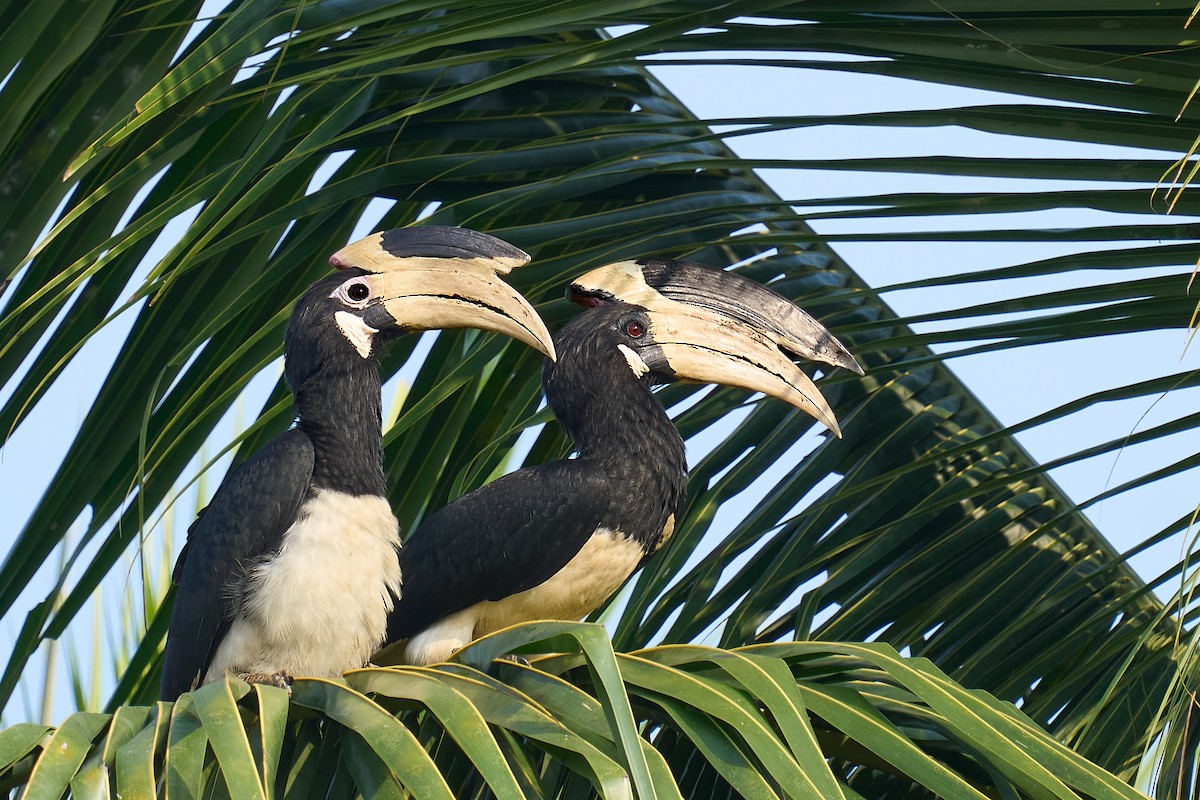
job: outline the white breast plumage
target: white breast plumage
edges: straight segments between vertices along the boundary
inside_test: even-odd
[[[400,592],[399,539],[398,524],[385,498],[372,496],[357,496],[317,489],[303,507],[302,515],[285,534],[279,553],[251,568],[246,601],[218,649],[205,680],[215,679],[227,669],[239,672],[272,673],[283,671],[296,675],[337,677],[347,670],[363,666],[385,638],[387,616]]]

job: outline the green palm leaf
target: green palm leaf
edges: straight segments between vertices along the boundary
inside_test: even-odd
[[[662,641],[718,643],[738,655],[615,655],[590,636],[586,652],[482,673],[486,659],[435,671],[356,672],[346,683],[302,682],[289,712],[268,690],[211,686],[173,708],[121,705],[151,702],[168,606],[148,605],[145,633],[111,699],[113,718],[73,717],[49,735],[85,748],[81,760],[51,759],[26,727],[0,737],[10,782],[93,793],[175,786],[203,792],[228,780],[286,794],[494,792],[786,796],[799,774],[817,796],[996,791],[1005,797],[1128,796],[1127,790],[1029,725],[1031,719],[1086,758],[1130,782],[1152,743],[1164,767],[1149,787],[1189,786],[1196,737],[1175,684],[1193,670],[1173,631],[1193,613],[1187,594],[1160,601],[1082,513],[1094,501],[1193,467],[1195,452],[1077,505],[1046,474],[1050,468],[1121,448],[1125,431],[1052,465],[1036,463],[1013,435],[1117,397],[1147,398],[1196,381],[1190,371],[1089,394],[1006,430],[942,362],[949,346],[979,352],[1189,324],[1193,226],[1164,217],[1070,229],[1002,228],[978,212],[1082,208],[1158,215],[1147,188],[1191,149],[1195,74],[1185,3],[1046,2],[576,2],[570,3],[234,2],[187,41],[201,3],[108,1],[73,10],[55,2],[4,6],[0,130],[0,270],[7,279],[0,322],[0,429],[13,436],[91,336],[113,324],[130,330],[70,449],[0,568],[0,604],[18,632],[0,687],[8,703],[41,642],[72,633],[72,622],[189,477],[189,465],[256,374],[272,374],[289,303],[352,235],[426,219],[494,231],[536,256],[517,278],[553,326],[571,313],[560,294],[565,279],[608,260],[661,254],[731,265],[791,296],[839,332],[869,369],[865,378],[830,375],[821,382],[847,433],[842,441],[815,438],[809,418],[727,389],[706,393],[675,418],[702,457],[692,472],[690,506],[671,543],[608,612],[618,654]],[[539,423],[536,355],[489,336],[441,333],[416,373],[386,444],[389,494],[403,527],[521,460],[512,448],[522,428]],[[1041,101],[902,112],[808,115],[698,120],[644,68],[648,57],[886,75],[1010,93]],[[949,157],[739,159],[725,142],[748,132],[837,125],[897,128],[952,125],[1037,138],[1143,147],[1167,156],[988,159]],[[1070,256],[870,287],[825,244],[838,241],[1078,242]],[[1109,181],[1120,188],[883,192],[789,202],[770,189],[753,169],[814,167],[886,173]],[[881,299],[884,292],[974,285],[985,299],[1000,280],[1082,274],[1086,286],[901,318]],[[244,455],[291,422],[287,394],[278,382],[237,445]],[[811,221],[929,219],[928,232],[817,234]],[[547,424],[523,458],[534,463],[566,452],[562,431]],[[46,586],[44,566],[75,523],[84,533]],[[767,644],[807,639],[886,642],[913,660],[897,660],[883,645]],[[1194,428],[1194,415],[1138,433],[1147,441]],[[1148,545],[1188,529],[1186,516],[1141,536]],[[399,341],[383,368],[395,375],[417,345]],[[1176,279],[1119,276],[1143,266],[1176,267]],[[667,405],[697,398],[694,386],[664,390]],[[1159,585],[1190,573],[1183,561]]]
[[[119,718],[76,713],[53,734],[15,748],[1,775],[20,776],[35,762],[28,786],[50,796],[91,779],[96,792],[137,784],[143,763],[154,770],[140,785],[191,786],[194,794],[222,779],[233,796],[341,795],[346,790],[384,796],[469,797],[489,791],[498,796],[589,796],[622,797],[717,796],[842,798],[922,791],[963,798],[984,796],[1134,798],[1143,796],[1057,742],[1010,705],[964,689],[927,661],[903,659],[887,645],[779,644],[727,650],[671,645],[618,656],[609,648],[602,628],[578,623],[537,623],[504,630],[467,648],[451,663],[432,668],[373,668],[350,672],[344,681],[297,679],[290,712],[283,690],[231,681],[208,685],[169,708],[124,707],[119,714],[138,714],[146,725],[115,751],[107,745]],[[515,648],[567,652],[537,659],[532,668],[491,658]],[[319,751],[332,746],[339,752],[303,786],[293,779]],[[74,761],[65,764],[53,748],[70,736]],[[28,733],[15,727],[5,733],[13,740]],[[73,772],[85,759],[95,773]],[[169,719],[170,738],[157,733]],[[614,687],[623,697],[616,703],[608,693]]]

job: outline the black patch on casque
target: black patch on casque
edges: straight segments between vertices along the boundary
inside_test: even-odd
[[[465,259],[481,259],[504,258],[528,260],[529,256],[518,248],[496,237],[466,228],[430,225],[386,230],[383,234],[381,243],[384,250],[396,258],[419,257]]]
[[[778,327],[770,312],[773,305],[791,303],[771,288],[733,272],[687,261],[648,259],[636,262],[641,266],[646,283],[670,299],[713,310],[759,329],[772,330]]]
[[[710,267],[694,262],[670,259],[640,259],[635,262],[642,267],[643,275],[648,285],[660,290],[682,281],[686,283],[693,283],[697,280],[697,276],[710,271],[719,271],[715,268]]]
[[[842,343],[816,319],[772,288],[733,272],[692,262],[666,259],[645,259],[637,262],[647,284],[672,300],[711,310],[763,332],[787,337],[807,344],[811,351],[797,350],[782,344],[781,349],[808,360],[817,360],[840,366],[860,374],[862,370]]]

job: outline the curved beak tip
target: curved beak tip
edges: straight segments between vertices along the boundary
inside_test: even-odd
[[[534,326],[525,328],[530,336],[524,342],[541,353],[552,362],[557,362],[557,355],[553,340],[547,328],[542,324],[539,316],[534,316]]]

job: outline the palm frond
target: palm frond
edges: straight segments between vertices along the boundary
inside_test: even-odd
[[[1191,371],[1087,394],[1009,430],[944,365],[945,357],[1144,330],[1185,329],[1195,304],[1186,295],[1196,229],[1155,215],[1153,184],[1189,165],[1194,106],[1183,107],[1196,78],[1185,2],[470,3],[236,1],[185,43],[200,3],[96,2],[72,19],[65,38],[60,3],[16,4],[0,12],[7,30],[0,92],[1,271],[9,280],[0,319],[0,426],[7,439],[75,358],[82,343],[118,318],[130,333],[61,466],[0,568],[0,608],[20,628],[0,688],[7,701],[40,642],[60,636],[178,483],[182,473],[251,378],[278,357],[283,319],[294,296],[323,270],[325,257],[362,229],[410,224],[425,218],[499,233],[536,256],[519,279],[553,326],[570,312],[558,296],[565,278],[616,258],[668,255],[737,266],[819,316],[863,358],[866,378],[822,378],[847,438],[822,440],[808,418],[723,390],[667,389],[667,404],[697,401],[676,417],[701,458],[694,469],[689,510],[670,545],[631,585],[612,624],[618,651],[659,641],[716,641],[727,648],[811,637],[881,642],[930,661],[965,686],[986,689],[1124,780],[1175,719],[1159,785],[1189,787],[1195,735],[1177,716],[1158,714],[1179,667],[1176,628],[1195,613],[1189,595],[1163,603],[1102,536],[1083,512],[1098,499],[1183,472],[1197,463],[1194,452],[1077,505],[1017,442],[1015,432],[1119,397],[1147,397],[1195,382]],[[439,334],[389,432],[387,483],[403,528],[508,463],[521,428],[539,422],[534,354],[478,334]],[[651,60],[779,64],[1005,91],[1039,101],[901,112],[697,119],[652,76]],[[1158,154],[1129,161],[1124,154],[1080,158],[847,157],[841,161],[739,159],[729,145],[748,133],[818,125],[956,126],[1081,144],[1112,142]],[[1080,243],[1070,256],[868,286],[826,243],[853,240]],[[754,167],[1114,181],[1119,189],[855,193],[851,197],[782,198],[762,181]],[[897,316],[881,295],[1052,275],[1076,276],[1085,288]],[[974,211],[1086,207],[1150,215],[1137,223],[1015,229]],[[148,621],[148,633],[112,700],[147,702],[152,695],[165,611]],[[388,786],[383,766],[361,747],[351,766],[309,733],[299,771],[330,769],[339,786],[369,775]],[[930,231],[819,234],[812,225],[840,217],[932,221]],[[277,385],[239,446],[253,449],[291,421],[284,387]],[[29,589],[66,530],[88,519],[71,564],[52,583]],[[152,780],[153,756],[174,712],[159,707],[152,733],[137,733],[132,782]],[[562,432],[547,424],[526,457],[531,462],[565,453]],[[107,723],[96,718],[62,727],[91,743]],[[1196,427],[1189,416],[1141,433],[1146,440]],[[728,730],[678,749],[723,753]],[[1173,278],[1110,278],[1146,266],[1174,268]],[[394,375],[416,345],[401,341],[383,366]],[[1177,521],[1142,536],[1146,543],[1184,531],[1185,507]],[[532,786],[532,761],[514,754],[513,779]],[[1062,464],[1121,447],[1123,430],[1094,450],[1069,455]],[[636,781],[655,780],[654,763],[633,772]],[[506,754],[518,753],[507,733],[495,742]]]
[[[884,644],[783,643],[724,650],[695,646],[662,646],[620,655],[613,652],[602,627],[577,623],[533,623],[501,631],[468,647],[453,662],[432,668],[371,668],[348,673],[344,681],[297,679],[289,702],[284,690],[228,679],[184,696],[176,705],[125,706],[112,715],[76,713],[56,729],[16,725],[0,734],[0,779],[27,781],[28,793],[155,791],[156,786],[197,797],[214,789],[238,797],[367,795],[454,798],[485,796],[566,797],[873,797],[897,795],[1134,798],[1143,796],[1053,739],[1015,707],[963,689],[927,660],[904,659]],[[513,650],[560,653],[538,658],[532,667],[492,658]]]

